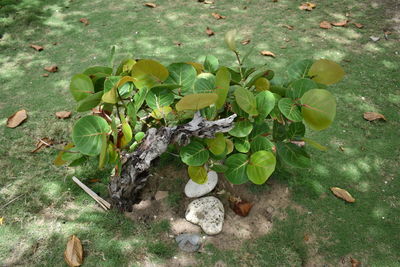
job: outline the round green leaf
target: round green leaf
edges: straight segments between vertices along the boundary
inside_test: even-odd
[[[158,84],[166,80],[169,75],[168,69],[163,66],[163,65],[156,61],[147,59],[143,59],[138,61],[137,63],[132,66],[131,76],[137,80],[133,83],[137,86],[136,87],[141,89],[144,87],[150,88],[157,84]]]
[[[213,104],[217,101],[218,95],[214,93],[201,93],[199,94],[193,94],[184,96],[175,106],[177,111],[186,110],[199,110]]]
[[[219,62],[217,58],[216,57],[212,55],[207,55],[204,61],[204,65],[205,71],[212,73],[214,73],[218,70],[219,64]]]
[[[258,79],[257,79],[254,85],[255,85],[256,91],[262,92],[260,91],[265,91],[269,90],[270,86],[270,84],[269,80],[263,77],[262,77]]]
[[[309,59],[305,59],[303,60],[299,60],[288,66],[287,72],[289,77],[293,79],[298,79],[305,78],[307,75],[310,69],[310,68],[314,62],[314,61]]]
[[[296,145],[292,143],[289,143],[277,142],[276,146],[277,150],[277,153],[280,159],[287,164],[294,167],[301,168],[306,168],[310,167],[311,163],[309,155],[306,153],[305,149]]]
[[[207,180],[208,176],[207,175],[207,171],[204,166],[188,166],[188,172],[190,179],[197,183],[198,184],[204,184]]]
[[[249,163],[247,166],[246,171],[249,180],[256,184],[264,184],[274,171],[276,163],[276,159],[273,153],[268,151],[261,150],[251,155]]]
[[[301,99],[302,107],[302,113],[304,120],[308,126],[314,130],[321,130],[325,129],[329,127],[333,121],[336,114],[336,102],[335,98],[329,91],[322,89],[312,89],[305,93]]]
[[[174,101],[174,95],[171,91],[171,90],[164,88],[152,88],[148,93],[146,97],[146,102],[149,107],[155,110],[160,108],[164,106],[168,106],[172,104]]]
[[[271,151],[274,146],[274,144],[267,138],[262,136],[258,136],[254,138],[251,143],[251,149],[252,153],[263,150],[267,151]]]
[[[214,171],[219,173],[223,173],[227,171],[228,169],[228,167],[224,165],[219,164],[215,164],[211,166],[210,169]]]
[[[87,97],[78,102],[77,107],[77,111],[80,112],[88,111],[100,104],[102,98],[103,92],[103,91],[99,92],[98,92]]]
[[[236,45],[235,40],[237,32],[236,30],[229,30],[225,35],[225,39],[224,37],[225,42],[230,50],[235,51],[236,51]]]
[[[138,142],[139,142],[145,137],[145,133],[143,132],[139,132],[135,134],[134,139]]]
[[[231,76],[231,75],[229,71],[226,67],[221,67],[216,74],[216,92],[218,96],[218,99],[216,103],[216,108],[219,109],[223,107],[228,94],[230,84]]]
[[[219,155],[225,152],[226,146],[225,138],[223,134],[224,133],[216,133],[215,136],[215,138],[210,139],[206,139],[205,141],[207,145],[209,150],[215,155]]]
[[[181,90],[181,94],[184,95],[191,93],[193,85],[196,79],[197,74],[196,70],[192,65],[184,63],[175,63],[168,66],[169,76],[165,82],[167,83],[180,85]]]
[[[239,152],[243,153],[247,153],[250,149],[250,144],[248,140],[249,139],[240,139],[238,138],[234,140],[234,145],[236,150]]]
[[[94,87],[91,79],[87,75],[83,74],[77,74],[72,77],[70,84],[70,91],[76,101],[79,101],[85,98],[94,93]]]
[[[259,116],[263,118],[266,118],[273,109],[275,105],[275,98],[273,94],[269,91],[265,91],[261,92],[256,95],[256,99],[257,109],[259,113]]]
[[[285,117],[292,121],[299,122],[297,121],[302,121],[302,119],[303,119],[299,108],[295,102],[291,99],[289,98],[283,98],[279,100],[278,105],[279,110],[280,110]]]
[[[253,93],[246,89],[242,87],[239,87],[234,91],[235,99],[240,108],[250,115],[258,115],[256,99],[253,94]]]
[[[286,97],[292,98],[293,99],[297,99],[301,98],[304,94],[306,92],[312,89],[314,89],[319,88],[317,84],[312,80],[304,78],[302,79],[300,79],[293,82],[289,85],[289,88],[286,93]]]
[[[316,82],[321,83],[327,85],[333,84],[338,82],[343,78],[345,73],[341,66],[338,64],[332,61],[324,59],[319,59],[321,60],[316,61],[311,67],[308,73],[309,76]]]
[[[102,134],[108,134],[111,129],[106,120],[98,116],[89,115],[81,118],[75,124],[73,128],[72,135],[73,142],[78,150],[83,154],[91,156],[97,155],[101,152],[102,142],[101,138]]]
[[[253,127],[252,123],[246,120],[247,121],[243,121],[235,122],[234,126],[235,127],[228,132],[231,136],[242,138],[240,137],[245,137],[249,135],[253,128]]]
[[[84,74],[88,76],[94,75],[99,73],[103,73],[111,76],[113,69],[109,67],[99,66],[93,66],[95,67],[91,67],[85,70],[83,73]]]
[[[192,141],[186,146],[181,148],[180,153],[181,160],[186,164],[190,166],[200,166],[204,165],[207,161],[209,157],[209,153],[207,149],[204,147],[202,143],[196,141]]]
[[[246,167],[248,163],[247,156],[246,154],[237,153],[232,155],[226,159],[225,164],[228,168],[228,169],[225,173],[226,178],[233,184],[242,184],[248,181],[248,177],[246,173]]]
[[[259,135],[265,134],[269,132],[270,131],[270,127],[268,123],[265,121],[255,121],[257,122],[253,123],[253,128],[249,136],[249,138],[253,138]]]
[[[199,75],[198,75],[196,79],[194,84],[193,91],[195,93],[214,93],[215,89],[215,77],[213,74],[209,73],[203,73]]]

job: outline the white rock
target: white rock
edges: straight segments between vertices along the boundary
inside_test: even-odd
[[[212,191],[215,187],[218,181],[218,175],[215,171],[212,171],[208,172],[208,178],[206,183],[202,184],[198,184],[193,181],[190,179],[186,185],[184,191],[185,195],[190,198],[194,198],[203,196],[208,193]]]
[[[221,232],[223,227],[224,219],[224,209],[223,205],[220,200],[212,196],[211,196],[193,200],[189,205],[186,211],[185,217],[187,221],[199,225],[207,235],[215,235]]]

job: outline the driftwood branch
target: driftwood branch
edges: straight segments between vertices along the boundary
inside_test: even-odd
[[[233,124],[236,114],[226,118],[214,121],[208,121],[201,116],[198,111],[189,123],[183,125],[172,127],[151,128],[147,131],[145,139],[140,145],[135,152],[125,155],[121,171],[121,175],[113,177],[109,185],[109,191],[112,201],[112,206],[122,211],[131,211],[139,192],[146,184],[148,177],[148,171],[153,160],[157,158],[166,151],[169,144],[174,143],[181,145],[187,145],[190,141],[190,137],[213,138],[217,132],[227,132],[233,128]]]

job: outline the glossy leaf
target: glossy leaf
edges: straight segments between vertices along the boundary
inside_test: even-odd
[[[190,179],[197,183],[198,184],[204,184],[207,180],[208,176],[207,175],[207,171],[204,166],[188,166],[188,172]]]
[[[268,116],[273,109],[275,105],[275,99],[274,94],[269,91],[264,91],[259,93],[258,93],[255,98],[256,98],[257,109],[260,117],[265,118]]]
[[[254,153],[258,151],[264,150],[267,151],[272,151],[274,145],[268,138],[261,136],[256,136],[251,142],[251,152]]]
[[[293,82],[289,85],[289,89],[286,92],[286,97],[292,98],[293,99],[297,99],[301,98],[304,94],[306,92],[312,89],[314,89],[319,88],[317,82],[316,84],[313,80],[307,79],[303,78],[305,79],[300,79]]]
[[[303,119],[301,114],[300,109],[296,103],[291,99],[289,98],[283,98],[279,100],[278,105],[279,109],[285,117],[292,121],[296,122],[301,121]]]
[[[242,110],[243,110],[250,115],[258,115],[256,99],[252,93],[248,90],[242,87],[238,87],[234,92],[236,102]]]
[[[228,132],[231,136],[238,137],[238,138],[245,137],[249,135],[253,128],[253,127],[252,123],[246,120],[247,121],[243,121],[235,122],[234,124],[234,128],[232,129]]]
[[[268,151],[261,150],[256,152],[250,156],[249,164],[248,165],[246,171],[249,180],[256,184],[264,184],[274,171],[276,163],[276,158],[272,152]]]
[[[228,154],[232,153],[234,148],[234,144],[233,144],[232,140],[226,138],[225,140],[226,144],[226,148],[227,154]]]
[[[73,142],[77,148],[81,153],[86,155],[93,156],[98,155],[101,151],[102,141],[101,143],[102,134],[108,134],[111,129],[106,120],[98,116],[89,115],[81,118],[75,124],[73,128],[72,136]]]
[[[214,93],[201,93],[199,94],[193,94],[184,96],[175,106],[177,111],[186,110],[199,110],[213,104],[217,101],[218,95]]]
[[[216,133],[215,136],[215,138],[209,139],[205,139],[205,141],[207,145],[209,150],[215,155],[219,155],[225,152],[226,146],[225,138],[223,134],[224,133]]]
[[[122,147],[126,146],[132,139],[133,135],[132,129],[127,121],[126,121],[122,123],[122,134],[123,132],[124,141],[122,145]]]
[[[174,95],[171,90],[164,88],[152,88],[149,92],[146,97],[146,104],[151,108],[155,110],[160,108],[164,106],[168,106],[172,104],[174,101]]]
[[[322,89],[312,89],[305,93],[301,99],[302,107],[301,111],[303,116],[304,120],[308,126],[314,130],[322,130],[328,128],[332,123],[336,114],[336,102],[335,98],[329,91]]]
[[[190,166],[200,166],[204,165],[207,161],[209,157],[209,153],[207,149],[205,148],[203,144],[197,141],[192,141],[186,146],[181,148],[180,153],[181,160],[186,164]]]
[[[180,91],[182,95],[186,95],[187,94],[192,93],[192,90],[197,74],[196,70],[192,65],[184,63],[175,63],[168,66],[169,76],[165,82],[168,83],[172,84],[176,84],[180,86]]]
[[[228,169],[225,173],[226,178],[233,184],[242,184],[248,181],[248,177],[246,172],[246,168],[248,163],[248,159],[246,154],[237,153],[232,155],[226,159],[225,164],[228,168]]]
[[[94,87],[91,79],[87,75],[83,74],[77,74],[72,77],[70,84],[70,91],[76,101],[79,101],[93,94],[94,92]]]
[[[306,168],[310,167],[311,163],[309,155],[306,152],[303,148],[291,143],[287,143],[279,142],[276,145],[279,158],[288,165],[299,168]]]
[[[224,37],[225,42],[230,50],[235,51],[236,51],[236,42],[235,42],[237,31],[235,30],[229,30],[225,35],[225,39]]]
[[[83,99],[77,103],[77,111],[80,112],[88,111],[97,106],[100,104],[102,97],[103,93],[102,91],[91,95]]]
[[[218,98],[216,104],[216,108],[219,109],[223,107],[225,103],[228,93],[230,84],[231,76],[230,72],[229,71],[226,67],[221,67],[216,74],[216,92],[218,96]]]
[[[212,55],[207,55],[204,61],[204,65],[205,71],[212,73],[214,73],[218,70],[219,64],[219,62],[217,58],[216,57]]]
[[[134,138],[137,142],[141,142],[145,136],[145,133],[143,132],[139,132],[135,134]]]
[[[305,59],[303,60],[299,60],[289,65],[287,69],[288,76],[293,79],[299,79],[307,77],[309,71],[314,61],[309,59]]]
[[[332,61],[324,59],[320,59],[315,62],[311,67],[308,73],[308,74],[315,82],[320,83],[327,85],[333,84],[338,82],[343,78],[345,73],[341,66],[338,64]]]

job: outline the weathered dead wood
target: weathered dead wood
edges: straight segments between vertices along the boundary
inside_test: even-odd
[[[113,177],[109,185],[109,191],[112,202],[112,206],[122,211],[131,211],[139,192],[146,184],[148,177],[148,171],[153,160],[157,158],[166,151],[169,144],[174,143],[181,145],[187,145],[190,141],[190,137],[213,138],[217,132],[227,132],[233,128],[233,121],[236,116],[236,114],[230,116],[230,117],[214,121],[208,121],[200,116],[199,112],[194,115],[193,120],[186,124],[173,127],[150,128],[147,132],[144,140],[139,146],[135,152],[124,155],[123,164],[121,170],[121,175]]]

